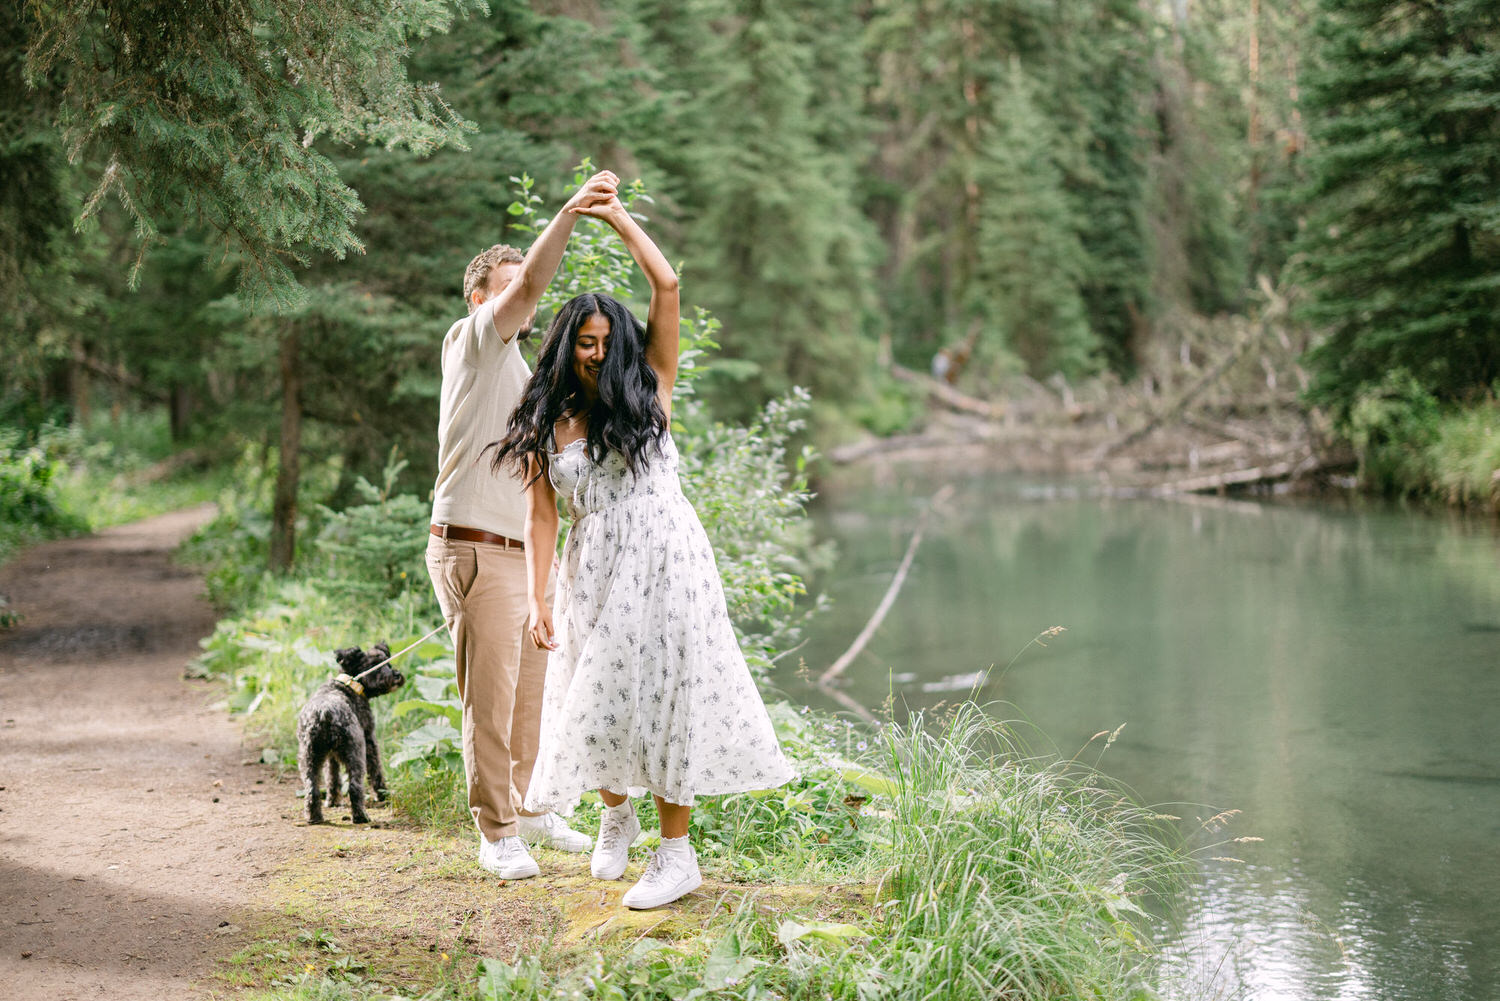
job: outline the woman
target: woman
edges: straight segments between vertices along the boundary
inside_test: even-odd
[[[662,839],[640,880],[622,898],[627,907],[645,909],[668,903],[697,888],[702,880],[687,835],[694,796],[776,787],[793,777],[735,639],[710,543],[677,478],[677,454],[668,430],[678,357],[679,309],[677,277],[664,256],[616,198],[571,211],[603,219],[615,229],[650,282],[651,299],[645,328],[617,301],[605,295],[583,294],[565,304],[549,327],[534,371],[493,460],[525,471],[528,480],[526,534],[531,642],[552,651],[544,688],[540,750],[525,803],[528,810],[569,812],[586,789],[597,788],[606,805],[590,866],[595,877],[617,880],[626,869],[628,848],[641,829],[627,796],[649,790],[655,797]],[[562,554],[554,614],[543,599],[558,532],[557,496],[561,493],[574,521]]]

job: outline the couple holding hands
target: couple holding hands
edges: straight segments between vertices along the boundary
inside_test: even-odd
[[[476,256],[464,275],[467,316],[452,325],[443,342],[439,458],[427,565],[454,643],[469,805],[480,834],[479,864],[505,879],[526,878],[540,872],[526,844],[592,853],[591,870],[598,879],[619,880],[640,827],[629,798],[651,792],[660,818],[661,843],[622,903],[636,909],[662,906],[697,888],[702,880],[687,833],[694,796],[776,787],[793,777],[734,636],[710,542],[678,481],[678,456],[669,431],[679,338],[679,281],[669,262],[619,200],[617,175],[601,170],[573,195],[524,254],[502,245]],[[608,295],[584,293],[562,305],[543,337],[533,374],[518,351],[580,215],[602,219],[616,231],[647,279],[652,293],[645,325]],[[605,802],[596,842],[574,830],[563,819],[592,788]],[[555,559],[560,495],[573,522],[559,559]]]

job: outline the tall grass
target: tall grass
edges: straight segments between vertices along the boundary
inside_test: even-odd
[[[1171,898],[1187,877],[1191,865],[1167,819],[1139,806],[1091,770],[1066,760],[1029,758],[1010,728],[971,702],[936,722],[917,716],[869,735],[873,748],[848,764],[871,794],[859,809],[866,859],[877,875],[873,902],[861,916],[831,924],[753,904],[740,909],[695,949],[646,939],[622,954],[581,957],[550,971],[533,962],[487,964],[479,984],[481,999],[678,998],[697,992],[724,998],[836,999],[840,1001],[1010,999],[1127,999],[1152,997],[1157,958],[1151,944],[1153,902]]]
[[[888,926],[871,958],[892,997],[996,998],[1129,997],[1145,993],[1152,968],[1146,900],[1170,895],[1187,875],[1186,858],[1174,849],[1176,834],[1155,814],[1139,806],[1096,773],[1070,760],[1030,759],[1011,730],[974,703],[964,703],[935,729],[916,716],[906,725],[886,728],[882,745],[885,769],[895,779],[892,860],[885,910]]]

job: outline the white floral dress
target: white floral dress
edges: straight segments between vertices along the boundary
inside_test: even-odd
[[[582,439],[551,455],[550,478],[574,520],[563,549],[552,617],[558,647],[550,655],[544,690],[538,757],[525,800],[526,810],[570,812],[585,790],[601,788],[638,795],[647,789],[671,803],[691,805],[696,795],[730,793],[779,786],[795,775],[781,751],[768,715],[734,636],[711,546],[695,511],[680,490],[676,447],[667,435],[660,454],[648,449],[646,467],[633,476],[619,453],[609,453],[601,464],[590,460]]]

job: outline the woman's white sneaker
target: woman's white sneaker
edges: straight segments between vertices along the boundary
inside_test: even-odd
[[[593,844],[592,838],[571,828],[564,819],[551,812],[537,816],[517,815],[518,835],[532,846],[540,846],[575,853],[589,850]]]
[[[504,837],[491,843],[481,835],[481,844],[479,852],[479,865],[503,879],[520,879],[538,876],[539,868],[520,838],[516,836]]]
[[[632,807],[628,802],[618,807],[607,807],[602,813],[599,833],[591,859],[591,872],[596,878],[608,880],[619,879],[628,865],[628,849],[640,833],[640,825]]]
[[[650,909],[670,903],[701,886],[702,880],[694,852],[690,846],[683,845],[676,850],[669,849],[664,840],[662,849],[653,854],[641,878],[622,898],[622,903],[630,909]]]

